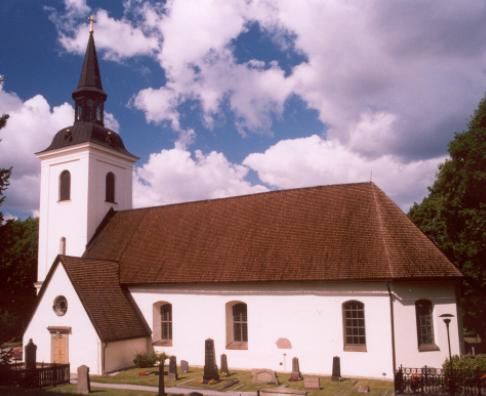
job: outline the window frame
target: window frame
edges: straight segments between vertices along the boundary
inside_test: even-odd
[[[173,346],[173,306],[170,302],[166,301],[158,301],[153,304],[153,320],[152,337],[153,345],[158,346]],[[163,317],[163,311],[164,307],[169,309],[169,317]],[[166,336],[168,331],[170,338]],[[166,331],[163,330],[164,326],[166,327]]]
[[[248,345],[249,334],[248,327],[248,305],[242,301],[231,301],[226,304],[226,349],[241,350],[248,350]]]
[[[110,171],[106,174],[105,179],[105,202],[112,203],[116,203],[116,177],[114,173]]]
[[[64,201],[70,201],[71,199],[71,173],[66,169],[59,174],[59,202]]]
[[[343,351],[363,352],[367,352],[366,333],[366,325],[365,304],[357,300],[349,300],[342,303],[342,314],[343,336]],[[363,339],[363,342],[354,342],[359,339]],[[352,325],[349,325],[349,321],[351,321]],[[349,342],[350,338],[352,342]],[[356,313],[356,315],[352,313]]]
[[[160,305],[159,309],[160,315],[160,328],[161,326],[160,338],[163,343],[172,343],[172,304],[166,303]]]
[[[420,352],[433,351],[439,350],[439,348],[435,342],[434,323],[434,314],[433,316],[434,306],[431,300],[425,299],[420,299],[415,301],[415,316],[416,320],[417,342],[417,347]],[[427,312],[424,311],[420,312],[424,307],[427,307]],[[424,324],[424,321],[429,322]],[[428,339],[424,339],[428,336]]]

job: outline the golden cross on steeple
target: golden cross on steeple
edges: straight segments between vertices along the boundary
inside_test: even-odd
[[[92,15],[88,18],[89,24],[89,32],[92,33],[94,32],[94,24],[96,21],[95,17]]]

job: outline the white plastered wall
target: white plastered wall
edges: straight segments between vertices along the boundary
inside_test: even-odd
[[[134,366],[133,361],[137,353],[143,353],[147,352],[147,346],[150,341],[146,338],[136,338],[132,339],[111,342],[107,343],[105,350],[105,371],[110,372]]]
[[[23,346],[27,344],[30,338],[37,346],[37,362],[51,362],[51,334],[47,327],[71,327],[68,337],[68,353],[71,372],[75,372],[80,365],[87,365],[93,374],[101,373],[101,345],[100,340],[63,266],[59,264],[55,270],[49,283],[23,336]],[[66,314],[59,317],[52,308],[55,298],[61,295],[66,297],[68,306]]]
[[[133,287],[129,290],[149,325],[153,326],[153,304],[159,301],[166,301],[172,303],[173,327],[173,341],[170,347],[155,347],[156,349],[189,361],[193,365],[204,365],[204,339],[214,338],[217,358],[223,353],[227,355],[230,368],[268,368],[280,371],[290,371],[292,358],[298,356],[301,371],[305,373],[331,374],[333,355],[341,358],[341,372],[343,376],[359,376],[392,379],[392,364],[389,297],[384,283],[307,283],[256,284],[250,285],[233,284],[219,285],[191,285],[154,288]],[[367,343],[367,352],[343,352],[342,303],[352,299],[364,302]],[[226,349],[226,329],[225,304],[231,301],[241,301],[247,304],[248,322],[248,350]],[[279,349],[275,343],[280,338],[290,339],[292,349]]]
[[[446,281],[431,281],[427,282],[397,282],[393,283],[394,301],[395,327],[397,366],[412,367],[422,367],[426,365],[432,367],[441,367],[448,355],[447,327],[439,316],[446,313],[454,315],[450,324],[450,331],[451,351],[452,355],[460,355],[460,339],[458,323],[458,315],[455,290],[455,283]],[[420,299],[430,300],[434,306],[432,315],[435,344],[440,348],[436,351],[419,351],[417,334],[415,302]]]
[[[73,146],[38,155],[41,160],[40,220],[39,233],[38,281],[43,282],[55,258],[60,253],[60,241],[63,236],[66,240],[66,255],[81,256],[84,252],[87,244],[108,211],[112,206],[116,211],[132,208],[132,168],[133,158],[91,143],[81,145]],[[59,176],[65,170],[69,170],[71,177],[71,187],[70,200],[64,201],[59,201]],[[115,203],[105,202],[105,177],[108,172],[113,172],[115,176]]]

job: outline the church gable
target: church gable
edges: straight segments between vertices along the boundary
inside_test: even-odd
[[[61,260],[86,310],[101,340],[106,342],[150,336],[150,331],[143,318],[139,313],[129,294],[120,284],[118,274],[118,264],[114,262],[82,259],[73,257],[62,256]]]
[[[456,278],[462,275],[432,243],[412,224],[401,210],[372,183],[361,183],[296,189],[229,198],[203,201],[111,213],[83,256],[92,259],[114,260],[120,262],[120,281],[125,284],[204,282],[335,280],[372,280],[387,279]]]

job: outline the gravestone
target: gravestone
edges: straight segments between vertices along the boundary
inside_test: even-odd
[[[159,372],[158,377],[159,375],[158,388],[158,396],[165,396],[165,392],[164,369],[164,363],[166,356],[162,354],[159,365]]]
[[[340,370],[340,359],[338,356],[334,356],[333,358],[332,371],[332,380],[335,381],[339,381],[341,377]]]
[[[307,389],[319,390],[320,388],[320,377],[316,376],[305,376],[304,379],[304,388]]]
[[[222,354],[221,357],[221,364],[220,373],[225,375],[229,375],[229,372],[227,360],[227,356],[226,354]]]
[[[89,394],[91,391],[90,384],[89,371],[89,367],[85,365],[83,365],[78,367],[77,372],[77,384],[76,388],[78,394]]]
[[[187,374],[189,371],[189,366],[188,361],[184,360],[181,360],[180,363],[181,372],[184,374]]]
[[[35,369],[36,367],[36,353],[37,347],[30,338],[28,343],[25,347],[25,361],[26,369],[30,370],[31,369]]]
[[[289,388],[284,385],[281,386],[267,389],[261,389],[259,392],[260,396],[306,396],[307,392],[306,391]]]
[[[369,393],[370,391],[370,389],[368,385],[359,382],[354,386],[354,390],[358,393]]]
[[[273,370],[267,369],[252,369],[252,383],[257,384],[279,384],[276,374]]]
[[[213,339],[205,339],[205,361],[203,377],[203,383],[207,384],[210,380],[219,380],[218,369],[216,363],[214,343]]]
[[[178,379],[177,369],[177,365],[176,356],[172,356],[169,358],[169,362],[168,375],[169,380],[174,381]]]
[[[300,381],[302,380],[302,376],[300,372],[299,363],[297,356],[292,359],[292,370],[291,375],[289,379],[289,381]]]

